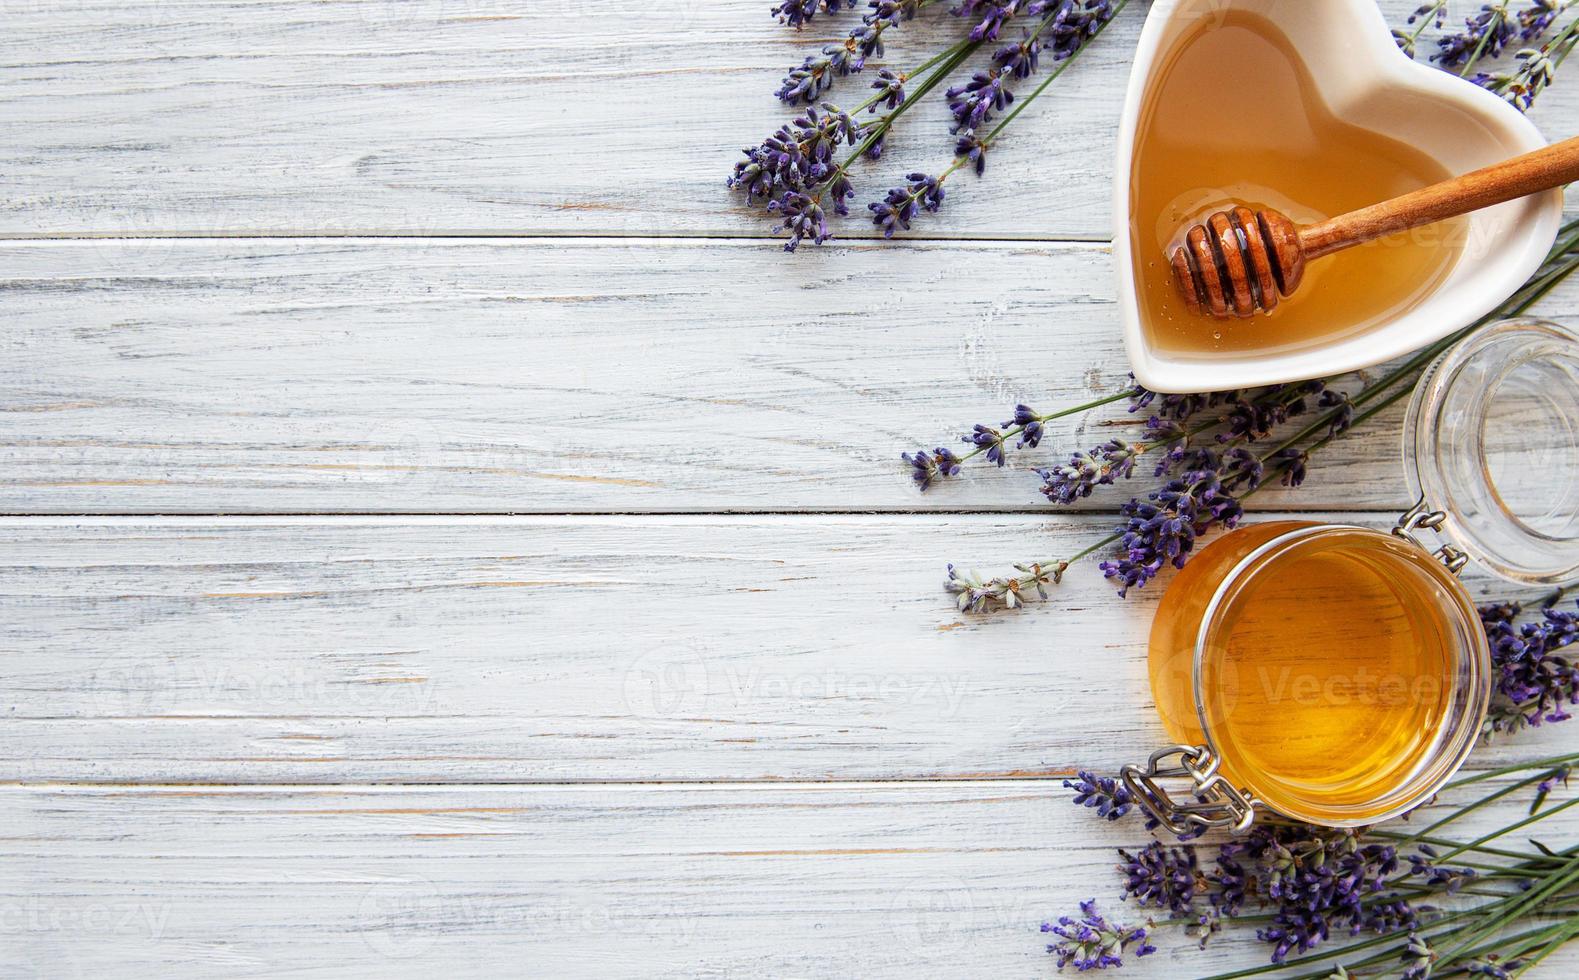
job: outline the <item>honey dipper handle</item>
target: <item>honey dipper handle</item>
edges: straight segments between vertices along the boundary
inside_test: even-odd
[[[1312,259],[1395,232],[1407,230],[1579,180],[1579,136],[1549,146],[1301,229],[1298,236],[1306,258]]]

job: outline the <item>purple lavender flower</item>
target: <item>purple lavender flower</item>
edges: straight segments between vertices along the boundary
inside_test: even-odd
[[[1539,809],[1540,805],[1544,800],[1556,787],[1559,782],[1566,788],[1572,772],[1572,765],[1564,764],[1555,769],[1550,775],[1538,784],[1536,797],[1532,805],[1532,812]]]
[[[1498,0],[1483,5],[1478,13],[1466,19],[1464,32],[1443,36],[1438,41],[1438,53],[1432,57],[1445,68],[1472,64],[1484,58],[1496,58],[1518,34],[1517,22],[1509,16],[1508,7],[1510,0]]]
[[[1469,868],[1440,866],[1436,863],[1440,853],[1429,845],[1421,844],[1418,848],[1419,853],[1407,857],[1410,868],[1408,875],[1422,878],[1428,886],[1451,894],[1457,892],[1464,882],[1477,878],[1477,872]]]
[[[1134,392],[1131,396],[1128,411],[1132,413],[1150,408],[1155,402],[1157,407],[1155,415],[1182,423],[1200,411],[1214,404],[1218,393],[1202,394],[1164,394],[1151,391],[1133,382],[1133,375],[1130,375]]]
[[[759,146],[745,149],[746,159],[737,163],[733,174],[727,182],[731,188],[745,188],[748,200],[761,199],[771,202],[781,200],[785,192],[810,193],[838,171],[832,159],[840,145],[857,143],[862,127],[835,105],[822,103],[822,113],[813,107],[781,127]]]
[[[837,14],[842,7],[854,8],[856,0],[781,0],[770,12],[782,22],[798,29],[815,18],[818,12],[825,10],[830,14]]]
[[[1115,438],[1089,451],[1072,453],[1067,463],[1036,471],[1044,482],[1039,491],[1052,502],[1066,505],[1090,496],[1096,486],[1113,484],[1117,479],[1127,478],[1133,474],[1134,462],[1140,451],[1139,447]]]
[[[1258,936],[1273,947],[1272,962],[1279,963],[1291,952],[1306,952],[1327,939],[1335,926],[1354,934],[1364,930],[1383,931],[1412,927],[1418,917],[1408,903],[1394,896],[1377,901],[1400,865],[1394,847],[1378,844],[1360,844],[1358,830],[1332,831],[1304,825],[1257,827],[1244,839],[1222,846],[1223,856],[1246,861],[1257,870],[1257,888],[1278,907],[1269,926],[1259,931]]]
[[[1040,0],[1027,9],[1034,15],[1053,10],[1053,22],[1043,33],[1046,48],[1051,50],[1055,61],[1061,61],[1073,55],[1091,38],[1097,35],[1112,18],[1115,12],[1112,0]]]
[[[785,252],[794,252],[801,241],[809,237],[817,244],[823,243],[830,235],[827,226],[824,211],[814,198],[802,192],[788,191],[780,199],[769,204],[769,210],[780,215],[783,221],[773,229],[788,231],[791,237],[784,246]]]
[[[1421,34],[1432,21],[1437,29],[1443,28],[1447,13],[1447,0],[1432,0],[1419,6],[1407,19],[1407,24],[1413,25],[1421,21],[1421,27],[1411,31],[1396,29],[1392,31],[1395,42],[1404,53],[1412,59],[1416,57],[1416,45]]]
[[[913,454],[907,453],[902,454],[902,460],[912,468],[912,477],[922,492],[928,490],[936,479],[956,476],[960,472],[961,462],[948,448],[938,447],[930,453],[923,449]]]
[[[1291,447],[1280,450],[1272,456],[1274,468],[1281,473],[1280,481],[1283,485],[1295,488],[1301,486],[1306,479],[1310,453],[1296,447]]]
[[[1436,27],[1441,28],[1445,23],[1447,12],[1447,5],[1446,0],[1431,0],[1431,2],[1423,3],[1408,17],[1407,22],[1411,25],[1423,19],[1434,18]]]
[[[1520,608],[1516,603],[1484,607],[1480,610],[1496,672],[1493,702],[1488,721],[1491,731],[1511,731],[1569,719],[1567,707],[1579,703],[1579,669],[1567,658],[1556,652],[1579,640],[1579,613],[1546,608],[1538,621],[1515,624]]]
[[[955,119],[951,132],[977,128],[991,119],[993,111],[1001,111],[1013,102],[1014,96],[1008,87],[1009,76],[1003,69],[993,68],[986,71],[977,71],[965,85],[949,87],[945,94],[949,101],[949,108]]]
[[[1111,924],[1098,912],[1095,899],[1080,902],[1081,915],[1079,919],[1068,916],[1061,917],[1056,924],[1042,923],[1042,932],[1059,936],[1061,941],[1047,945],[1048,953],[1056,955],[1058,970],[1072,964],[1079,971],[1122,966],[1122,955],[1132,945],[1137,958],[1155,953],[1156,948],[1147,942],[1147,931],[1143,928]]]
[[[775,96],[788,103],[813,104],[832,83],[834,77],[847,75],[858,68],[852,67],[851,52],[845,45],[828,45],[823,48],[820,55],[808,56],[799,67],[791,69],[781,83]]]
[[[1468,959],[1464,964],[1465,973],[1470,976],[1491,978],[1491,980],[1509,980],[1524,963],[1523,959],[1515,959],[1503,963],[1495,953]]]
[[[879,70],[870,87],[878,92],[870,111],[875,111],[880,105],[892,110],[905,101],[904,79],[889,69],[884,68]]]
[[[961,0],[960,6],[951,11],[955,16],[978,21],[971,31],[969,36],[973,41],[996,40],[1002,27],[1019,12],[1025,0]]]
[[[869,12],[862,17],[862,25],[850,31],[849,42],[858,54],[855,64],[855,71],[861,70],[866,60],[872,57],[881,57],[884,52],[882,37],[885,31],[915,17],[925,0],[869,0]]]
[[[1325,382],[1313,381],[1291,386],[1277,385],[1225,398],[1228,409],[1225,419],[1225,431],[1217,436],[1219,442],[1250,441],[1265,437],[1276,427],[1307,412],[1309,407],[1308,396],[1325,393]]]
[[[981,176],[984,172],[986,160],[986,155],[989,145],[983,140],[977,137],[974,129],[965,129],[958,137],[954,150],[956,159],[962,158],[972,165],[977,175]]]
[[[1027,34],[1020,41],[1006,44],[995,50],[991,58],[992,65],[1019,80],[1026,79],[1038,69],[1039,56],[1043,46],[1040,40]]]
[[[973,427],[972,432],[962,437],[962,441],[973,444],[977,451],[985,451],[987,460],[1001,467],[1006,465],[1005,437],[999,429],[979,423]]]
[[[883,202],[873,202],[867,206],[873,213],[872,222],[882,230],[885,238],[891,238],[897,229],[909,230],[911,221],[920,211],[937,212],[945,195],[941,179],[917,172],[907,175],[908,186],[889,189]]]
[[[1258,456],[1247,449],[1235,447],[1224,453],[1219,471],[1224,487],[1232,491],[1248,490],[1252,491],[1259,488],[1264,478],[1264,465]]]
[[[1148,495],[1148,500],[1132,499],[1120,509],[1125,521],[1118,530],[1121,536],[1119,557],[1100,564],[1105,576],[1116,583],[1121,598],[1131,589],[1146,586],[1167,564],[1182,567],[1199,536],[1218,523],[1232,529],[1243,515],[1236,497],[1226,489],[1215,470],[1190,471]]]
[[[1526,41],[1533,41],[1544,35],[1567,6],[1565,0],[1534,0],[1531,6],[1517,13],[1520,37]]]
[[[1004,427],[1018,426],[1022,431],[1016,448],[1037,448],[1044,434],[1042,417],[1032,408],[1024,404],[1017,404],[1012,418],[1003,423]]]
[[[1327,429],[1327,437],[1336,437],[1344,433],[1352,426],[1355,416],[1355,409],[1348,394],[1334,389],[1329,389],[1322,392],[1318,404],[1320,408],[1336,410],[1329,413],[1329,423]]]
[[[1129,813],[1135,803],[1128,789],[1112,777],[1098,776],[1087,770],[1079,770],[1074,780],[1064,780],[1063,786],[1076,791],[1073,801],[1076,805],[1095,809],[1098,815],[1109,821],[1116,821]]]
[[[1195,849],[1183,847],[1166,848],[1154,840],[1135,855],[1120,848],[1121,871],[1128,877],[1124,888],[1126,897],[1134,896],[1141,907],[1166,908],[1176,916],[1191,915],[1196,896],[1205,890],[1206,881],[1199,871]]]

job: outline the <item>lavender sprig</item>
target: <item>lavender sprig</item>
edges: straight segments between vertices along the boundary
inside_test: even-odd
[[[867,205],[873,213],[873,221],[882,230],[884,238],[891,238],[897,229],[909,230],[911,220],[921,211],[936,212],[940,207],[945,193],[938,179],[918,172],[907,175],[907,186],[890,189],[884,201]]]
[[[1078,805],[1093,809],[1102,817],[1110,821],[1115,821],[1127,815],[1134,807],[1134,800],[1128,789],[1122,785],[1114,777],[1099,776],[1087,770],[1079,770],[1073,780],[1065,779],[1062,786],[1075,790],[1074,802]]]
[[[961,460],[947,448],[939,447],[929,452],[923,449],[913,454],[908,453],[902,454],[904,462],[911,467],[913,478],[921,491],[929,489],[933,482],[941,478],[951,477],[958,474],[961,464]]]
[[[1563,12],[1573,5],[1574,0],[1534,0],[1532,6],[1517,13],[1520,37],[1526,41],[1532,41],[1544,35]]]
[[[1444,25],[1447,13],[1447,0],[1432,0],[1419,6],[1407,19],[1408,26],[1419,23],[1419,27],[1411,31],[1396,29],[1392,32],[1398,47],[1412,59],[1416,57],[1418,40],[1429,25],[1439,29]]]
[[[773,230],[790,232],[785,250],[792,253],[806,237],[819,244],[831,237],[823,208],[824,198],[831,196],[834,213],[848,215],[847,199],[854,194],[847,172],[852,163],[863,156],[878,156],[890,127],[918,99],[954,71],[974,50],[977,42],[963,41],[934,56],[905,78],[928,73],[911,98],[899,99],[889,112],[874,119],[856,123],[854,115],[892,97],[892,87],[887,83],[850,113],[830,103],[822,103],[821,113],[812,107],[781,128],[761,144],[744,150],[745,159],[737,162],[727,186],[744,189],[748,202],[762,201],[769,212],[781,217]],[[836,161],[840,147],[850,147],[843,159]]]
[[[1462,32],[1445,36],[1438,41],[1438,52],[1432,58],[1444,67],[1461,67],[1460,75],[1467,77],[1472,69],[1484,58],[1496,58],[1519,33],[1517,21],[1509,14],[1509,0],[1495,0],[1483,5],[1478,13],[1467,18]]]
[[[854,8],[856,0],[782,0],[771,9],[772,14],[785,24],[799,29],[814,19],[817,14],[824,11],[830,14],[837,14],[842,7]]]
[[[1554,80],[1557,69],[1579,44],[1579,16],[1540,48],[1525,48],[1516,53],[1517,64],[1513,71],[1477,74],[1475,81],[1523,111],[1528,111],[1536,100]]]
[[[868,59],[882,56],[884,52],[883,37],[886,31],[914,18],[920,10],[936,0],[869,0],[867,13],[862,16],[860,25],[852,29],[842,42],[824,46],[819,54],[806,57],[802,64],[789,70],[776,93],[777,97],[786,102],[813,104],[836,78],[858,73],[863,70]]]
[[[1044,16],[1035,29],[1019,43],[1007,45],[995,52],[992,68],[975,74],[967,84],[946,91],[956,121],[952,131],[958,134],[953,161],[933,179],[939,187],[954,173],[969,165],[980,177],[984,172],[988,152],[1005,128],[1058,77],[1079,53],[1103,32],[1129,0],[1031,0],[1022,6],[1025,13]],[[989,132],[978,136],[977,129],[1016,100],[1009,81],[1030,76],[1038,66],[1037,54],[1050,49],[1058,67],[999,119]],[[875,223],[889,236],[892,226],[886,222],[882,205],[906,188],[893,188],[884,201],[870,205]],[[1017,3],[978,3],[969,7],[972,11],[1022,9]],[[997,36],[995,30],[981,35],[983,41]]]
[[[1137,958],[1155,953],[1156,948],[1147,942],[1147,932],[1145,928],[1111,924],[1097,911],[1095,899],[1080,903],[1081,915],[1078,919],[1070,916],[1061,917],[1056,924],[1043,922],[1041,931],[1060,937],[1059,941],[1048,945],[1047,952],[1056,956],[1058,970],[1072,964],[1080,972],[1123,966],[1122,956],[1132,945]]]
[[[1032,563],[1015,566],[1020,576],[1003,576],[984,580],[975,571],[965,572],[950,564],[947,569],[946,590],[955,596],[958,609],[962,612],[982,613],[998,608],[1013,609],[1023,605],[1032,590],[1041,601],[1048,599],[1047,586],[1060,583],[1063,573],[1070,563],[1066,561],[1056,561],[1048,563]]]

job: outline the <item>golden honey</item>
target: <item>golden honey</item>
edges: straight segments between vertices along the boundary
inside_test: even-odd
[[[1412,541],[1369,530],[1300,522],[1274,522],[1232,532],[1203,550],[1170,583],[1150,635],[1150,672],[1155,699],[1172,741],[1213,747],[1227,779],[1279,813],[1335,826],[1370,822],[1411,807],[1435,788],[1426,776],[1455,767],[1479,728],[1474,705],[1483,703],[1479,622],[1464,590],[1438,561]]]
[[[1176,292],[1167,258],[1185,228],[1232,204],[1280,211],[1299,225],[1317,222],[1451,177],[1432,159],[1395,139],[1339,121],[1324,105],[1307,69],[1283,34],[1269,20],[1242,10],[1204,14],[1200,25],[1183,35],[1166,55],[1139,118],[1131,180],[1132,250],[1142,326],[1153,348],[1177,356],[1250,351],[1267,352],[1303,349],[1366,330],[1411,306],[1447,277],[1456,261],[1469,223],[1453,219],[1362,245],[1309,263],[1300,289],[1272,311],[1243,320],[1219,320],[1190,312]]]

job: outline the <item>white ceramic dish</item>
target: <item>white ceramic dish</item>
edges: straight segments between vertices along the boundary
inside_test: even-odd
[[[1513,293],[1536,269],[1555,240],[1562,213],[1562,193],[1556,190],[1474,213],[1461,259],[1438,287],[1395,318],[1317,348],[1270,352],[1237,352],[1189,357],[1152,350],[1142,329],[1131,250],[1130,179],[1137,124],[1155,73],[1179,36],[1206,17],[1220,17],[1233,8],[1265,16],[1285,33],[1306,65],[1330,113],[1351,123],[1409,143],[1440,162],[1452,174],[1460,174],[1546,145],[1541,133],[1518,110],[1476,85],[1410,59],[1397,50],[1389,26],[1372,0],[1155,0],[1141,34],[1120,123],[1114,194],[1114,250],[1126,347],[1135,376],[1144,386],[1167,393],[1224,390],[1333,375],[1378,363],[1419,348],[1475,321]]]

